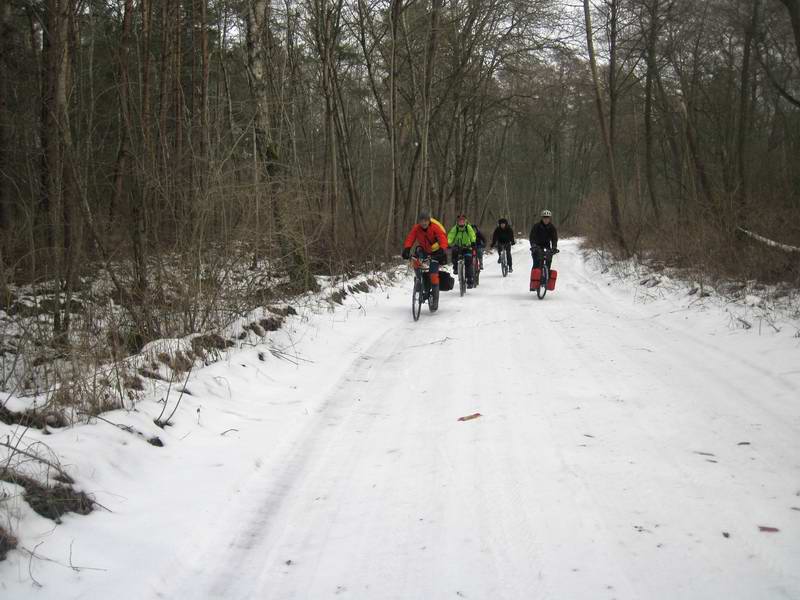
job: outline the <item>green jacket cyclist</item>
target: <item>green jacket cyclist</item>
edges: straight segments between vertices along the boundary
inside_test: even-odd
[[[452,260],[454,267],[454,271],[457,275],[459,253],[464,255],[465,273],[468,287],[473,287],[473,262],[472,257],[473,251],[476,247],[477,239],[476,233],[473,227],[467,221],[466,217],[463,213],[458,215],[456,225],[452,227],[448,233],[448,245],[452,250]]]

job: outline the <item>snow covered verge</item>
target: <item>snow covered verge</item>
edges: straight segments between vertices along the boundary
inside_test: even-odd
[[[583,257],[587,264],[601,273],[608,286],[622,286],[631,290],[637,303],[647,304],[660,301],[700,311],[718,310],[724,314],[730,329],[752,329],[760,335],[768,331],[774,333],[791,333],[800,339],[800,290],[787,284],[769,285],[754,281],[709,280],[688,269],[673,268],[660,263],[642,262],[635,259],[618,260],[603,252],[583,245]]]
[[[299,366],[315,360],[315,344],[320,341],[326,353],[338,344],[323,332],[366,314],[405,269],[391,268],[351,277],[317,277],[319,292],[310,292],[248,312],[217,332],[153,341],[134,354],[84,373],[71,372],[70,391],[80,384],[114,397],[109,403],[89,406],[58,401],[66,388],[56,384],[45,390],[17,385],[0,395],[0,562],[0,590],[13,587],[49,589],[54,598],[59,595],[59,582],[65,574],[99,573],[129,561],[128,545],[143,538],[152,549],[166,531],[190,531],[192,520],[212,506],[221,507],[234,485],[259,466],[259,447],[273,443],[290,412],[309,411],[298,391],[296,404],[286,405],[282,400],[292,390],[307,388],[293,384]],[[99,536],[83,534],[99,526]],[[94,512],[89,522],[81,516]],[[305,382],[312,390],[318,382]]]

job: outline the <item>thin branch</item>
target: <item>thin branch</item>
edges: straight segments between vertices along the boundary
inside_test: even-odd
[[[737,227],[737,230],[750,237],[768,246],[792,253],[800,253],[800,247],[790,245],[777,242],[752,232],[741,227]]]
[[[6,447],[14,452],[9,456],[9,460],[17,453],[46,465],[58,472],[67,482],[72,483],[73,481],[71,477],[59,466],[41,457],[21,449],[1,440],[0,442],[0,446]],[[1,470],[5,470],[9,468],[8,465]]]

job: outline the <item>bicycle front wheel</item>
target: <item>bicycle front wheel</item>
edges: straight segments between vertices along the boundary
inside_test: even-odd
[[[540,300],[544,298],[547,292],[547,282],[549,278],[549,271],[545,268],[543,268],[542,277],[539,286],[537,290],[537,295]]]
[[[459,265],[459,282],[460,296],[464,296],[466,292],[466,279],[464,271],[464,267],[463,263]]]
[[[421,279],[419,277],[415,277],[412,295],[412,314],[414,321],[418,320],[420,315],[423,295],[423,288]]]
[[[439,294],[439,285],[434,285],[431,289],[429,298],[428,303],[429,309],[431,313],[435,312],[438,308]]]

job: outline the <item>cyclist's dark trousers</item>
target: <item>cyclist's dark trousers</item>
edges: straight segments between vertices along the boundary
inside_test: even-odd
[[[464,254],[465,270],[465,276],[468,283],[473,281],[473,260],[471,248],[454,248],[452,258],[453,259],[454,273],[458,275],[458,252],[460,251]]]
[[[533,263],[533,268],[540,268],[542,263],[543,255],[544,253],[542,247],[538,246],[534,246],[532,249]],[[550,269],[552,262],[552,254],[548,254],[547,263],[548,270]]]
[[[479,263],[481,270],[483,267],[483,258],[484,248],[482,245],[478,245],[477,248],[477,252]]]

